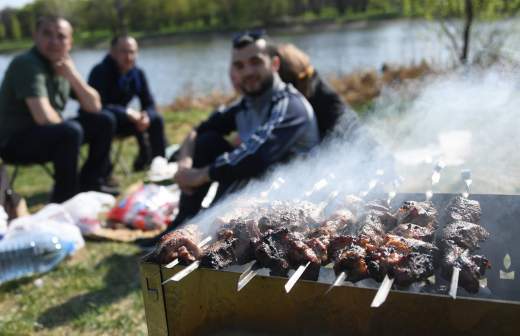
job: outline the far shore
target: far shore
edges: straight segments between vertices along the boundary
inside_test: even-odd
[[[388,15],[380,15],[367,18],[346,20],[336,19],[318,19],[310,21],[296,21],[280,22],[276,24],[265,28],[270,35],[291,34],[304,34],[309,32],[342,30],[347,28],[360,29],[382,25],[395,21],[402,20],[413,20],[415,19],[401,18],[389,13]],[[204,40],[209,38],[218,37],[228,38],[238,29],[218,29],[216,30],[186,31],[169,32],[165,33],[157,32],[131,32],[137,38],[141,46],[156,46],[187,42],[195,40]],[[110,37],[108,33],[107,35],[96,39],[83,39],[76,37],[75,47],[81,49],[104,49],[108,47]],[[8,41],[0,43],[0,54],[12,53],[29,48],[32,44],[32,40],[22,40],[18,41]]]

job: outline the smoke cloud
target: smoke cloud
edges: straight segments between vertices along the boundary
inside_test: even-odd
[[[275,201],[308,201],[321,205],[324,213],[333,211],[335,202],[348,194],[363,196],[378,183],[386,193],[399,192],[447,192],[460,193],[464,191],[461,176],[463,170],[471,170],[471,193],[496,193],[511,194],[520,192],[520,153],[517,149],[520,142],[520,86],[515,72],[502,68],[495,68],[490,70],[461,70],[450,74],[436,75],[410,84],[388,89],[379,97],[364,123],[374,138],[382,145],[383,151],[374,151],[374,143],[361,132],[352,135],[349,131],[349,121],[345,120],[338,128],[335,136],[306,157],[275,169],[261,180],[251,183],[242,191],[229,197],[219,204],[203,212],[191,221],[201,224],[209,231],[216,218],[225,214],[232,215],[235,211]],[[432,173],[439,162],[444,163],[439,183],[432,187]],[[384,156],[385,150],[391,152],[395,158],[395,165]]]

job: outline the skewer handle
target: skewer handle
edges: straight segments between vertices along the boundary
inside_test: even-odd
[[[386,275],[377,292],[371,304],[372,309],[373,308],[377,308],[379,307],[385,302],[391,288],[393,284],[394,280],[393,278],[391,279]]]
[[[285,285],[286,286],[284,286],[286,293],[289,293],[298,280],[310,264],[310,261],[308,261],[306,265],[302,265],[298,267],[298,268],[294,273],[289,279]]]

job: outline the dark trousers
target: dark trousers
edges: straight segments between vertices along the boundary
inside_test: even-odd
[[[193,160],[193,168],[202,168],[214,162],[216,158],[225,152],[233,151],[233,147],[219,134],[211,132],[196,135],[195,150]],[[168,230],[169,231],[175,228],[186,220],[193,217],[200,211],[202,202],[207,193],[211,182],[196,189],[194,193],[190,195],[181,192],[179,207],[179,212],[174,220]],[[229,176],[229,180],[219,181],[219,185],[214,199],[212,205],[221,200],[224,196],[241,188],[247,183],[247,180],[236,180]]]
[[[143,158],[151,160],[153,158],[157,156],[165,156],[166,139],[164,133],[164,122],[162,118],[159,114],[155,113],[150,116],[150,126],[146,132],[140,132],[135,126],[126,113],[115,109],[105,109],[101,112],[109,117],[116,131],[116,135],[125,137],[128,136],[135,136],[139,147],[139,155]]]
[[[14,134],[2,149],[0,155],[6,162],[14,164],[30,164],[52,162],[54,167],[54,175],[55,183],[50,202],[60,203],[72,197],[80,190],[96,190],[103,181],[110,167],[110,147],[114,132],[110,119],[100,113],[85,113],[73,120],[68,120],[58,124],[40,126],[36,125]],[[84,142],[89,145],[88,157],[79,175],[77,171],[80,147]]]

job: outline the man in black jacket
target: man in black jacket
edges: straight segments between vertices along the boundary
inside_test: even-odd
[[[317,125],[312,107],[295,88],[282,82],[278,75],[279,60],[275,50],[261,34],[247,32],[236,37],[233,42],[231,65],[231,76],[234,85],[243,96],[233,104],[214,113],[189,134],[180,148],[178,161],[179,169],[174,178],[182,191],[178,214],[171,228],[176,226],[197,213],[212,181],[219,181],[219,186],[214,202],[236,188],[237,184],[262,175],[275,164],[286,161],[295,155],[307,152],[319,143],[319,137]],[[238,133],[240,140],[239,147],[233,147],[223,138],[234,131]]]
[[[117,36],[112,40],[109,54],[98,64],[90,72],[88,83],[100,93],[103,108],[103,112],[111,117],[117,135],[124,136],[135,135],[139,146],[139,154],[134,163],[134,171],[145,169],[153,157],[165,155],[165,140],[163,119],[157,111],[153,97],[150,91],[146,77],[142,69],[136,66],[136,61],[138,53],[138,46],[136,40],[129,36]],[[141,110],[136,110],[127,106],[136,95],[140,99]]]

